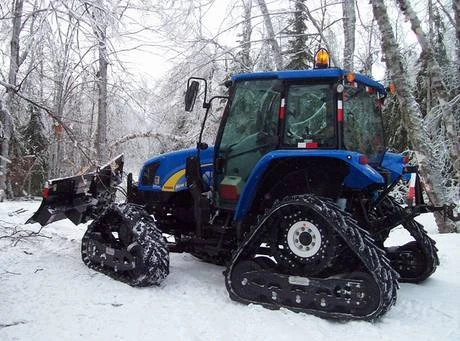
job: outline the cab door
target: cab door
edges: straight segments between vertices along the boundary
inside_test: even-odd
[[[254,167],[263,155],[276,148],[279,142],[278,133],[279,115],[282,87],[282,82],[277,79],[250,79],[236,82],[233,93],[217,138],[216,144],[215,187],[215,201],[217,206],[223,208],[234,209],[241,193],[247,185],[247,181]]]

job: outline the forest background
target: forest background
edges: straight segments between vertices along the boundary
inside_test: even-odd
[[[235,73],[256,71],[312,68],[313,53],[321,46],[332,52],[332,65],[368,75],[396,90],[389,95],[384,110],[385,133],[389,149],[407,153],[418,163],[430,201],[437,205],[454,202],[460,205],[460,134],[460,0],[313,0],[231,0],[100,0],[0,0],[0,197],[37,196],[45,180],[75,174],[121,153],[125,153],[125,170],[137,174],[142,163],[153,155],[195,145],[204,113],[197,105],[193,113],[185,113],[183,103],[187,77],[194,76],[206,78],[212,95],[225,95],[224,82]],[[205,131],[205,140],[212,144],[225,103],[215,103]],[[440,232],[459,231],[459,225],[436,216]]]

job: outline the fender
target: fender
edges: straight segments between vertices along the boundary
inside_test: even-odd
[[[378,172],[368,165],[363,165],[359,163],[360,153],[343,150],[278,150],[265,154],[259,161],[254,168],[248,179],[245,187],[238,202],[234,216],[235,221],[241,220],[246,214],[251,206],[257,187],[269,165],[273,160],[285,158],[298,158],[321,157],[326,157],[339,159],[348,164],[350,170],[344,181],[344,185],[350,188],[362,189],[372,184],[384,184],[384,178]]]
[[[382,162],[382,167],[389,171],[391,175],[391,180],[392,182],[399,178],[403,173],[404,171],[404,163],[403,161],[404,157],[400,154],[388,152],[387,151],[384,155]]]
[[[140,191],[169,192],[179,192],[187,189],[185,174],[186,158],[192,156],[197,155],[197,148],[189,148],[159,155],[152,158],[145,162],[139,173],[139,183],[138,188]],[[213,167],[214,146],[210,146],[206,149],[200,151],[201,169],[205,183],[209,186],[211,183]],[[145,173],[152,165],[157,165],[153,174],[149,174],[152,183],[143,183],[142,179]]]

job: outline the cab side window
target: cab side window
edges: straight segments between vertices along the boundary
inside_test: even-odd
[[[333,102],[333,92],[330,88],[330,84],[316,84],[314,85],[304,84],[302,85],[290,85],[288,91],[286,109],[286,121],[284,135],[284,143],[290,146],[301,146],[306,143],[313,143],[319,147],[336,147],[335,122],[335,118]]]

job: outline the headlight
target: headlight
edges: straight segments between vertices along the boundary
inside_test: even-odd
[[[151,164],[144,167],[142,171],[141,180],[141,184],[144,185],[153,185],[156,173],[157,170],[160,164],[159,162],[156,162]]]

